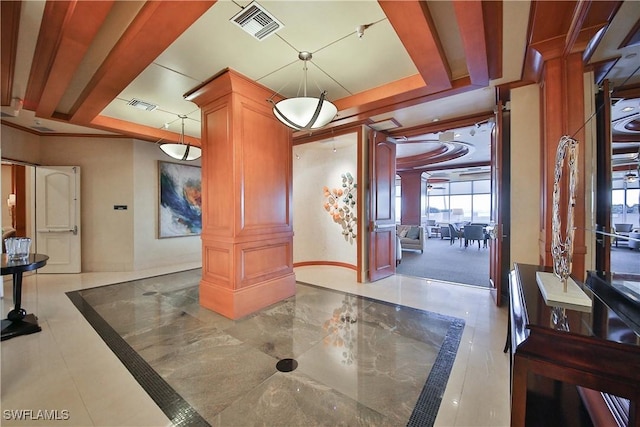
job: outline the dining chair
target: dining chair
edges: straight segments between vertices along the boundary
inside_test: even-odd
[[[465,247],[467,247],[470,240],[472,242],[478,240],[478,249],[480,249],[480,242],[485,240],[485,236],[484,227],[481,225],[466,225],[464,228]]]

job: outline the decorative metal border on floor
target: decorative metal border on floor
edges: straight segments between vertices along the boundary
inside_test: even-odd
[[[465,323],[463,319],[453,318],[440,350],[407,424],[408,427],[414,427],[433,426],[436,418],[455,359],[464,328]]]
[[[66,294],[79,311],[128,370],[176,427],[211,426],[208,422],[162,378],[93,308],[82,296],[80,291],[71,291]],[[429,313],[450,322],[449,327],[437,356],[407,424],[408,427],[430,427],[434,424],[455,359],[465,324],[463,319],[409,307],[401,306],[406,309],[424,313]],[[345,293],[345,294],[387,305],[398,305],[368,297]],[[335,292],[342,292],[303,282],[298,283]],[[113,284],[103,286],[113,286]]]
[[[210,426],[208,422],[185,400],[131,347],[125,341],[93,308],[80,294],[81,291],[71,291],[66,294],[79,311],[128,370],[175,426],[180,427],[187,427]]]

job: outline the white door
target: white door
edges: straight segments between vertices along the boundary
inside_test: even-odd
[[[36,232],[35,251],[50,256],[46,266],[38,270],[39,273],[81,273],[81,238],[80,215],[80,168],[76,166],[37,166],[36,171]]]

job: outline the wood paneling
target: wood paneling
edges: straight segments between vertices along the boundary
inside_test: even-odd
[[[189,92],[186,97],[202,109],[202,128],[203,252],[203,275],[200,284],[200,304],[232,319],[244,316],[295,294],[295,278],[293,271],[291,199],[292,195],[291,132],[274,117],[265,101],[271,92],[262,86],[231,70],[225,70],[213,79]]]
[[[400,223],[410,225],[420,225],[422,212],[421,208],[422,194],[422,171],[412,171],[410,172],[398,172],[398,174],[401,178],[401,214]]]
[[[580,53],[574,53],[565,58],[557,58],[545,62],[544,85],[542,85],[543,103],[542,124],[543,128],[542,155],[542,164],[543,170],[541,186],[542,199],[540,254],[543,265],[553,265],[551,253],[552,232],[552,206],[557,145],[563,135],[569,135],[584,145],[584,88],[582,58]],[[576,191],[576,206],[574,218],[575,231],[574,240],[573,271],[577,280],[582,280],[585,273],[585,209],[585,161],[584,150],[579,149],[578,164],[578,183]],[[566,218],[567,194],[567,173],[565,168],[563,175],[560,205],[562,218]]]
[[[42,95],[38,101],[36,116],[48,118],[53,114],[60,100],[63,96],[77,69],[113,5],[114,0],[96,2],[78,2],[70,13],[63,26],[52,62],[46,76],[46,81],[42,89]]]
[[[475,1],[454,1],[453,4],[459,29],[460,27],[462,41],[467,63],[467,68],[473,85],[486,86],[489,82],[488,49],[485,37],[485,24],[484,19],[483,6],[481,1],[473,0]],[[502,40],[498,40],[501,46]]]
[[[428,8],[427,2],[415,0],[408,1],[379,1],[380,6],[397,34],[426,84],[429,86],[443,90],[451,87],[451,72],[434,23]]]
[[[48,74],[54,61],[61,35],[67,21],[73,12],[76,1],[48,1],[45,5],[42,21],[34,54],[26,90],[24,104],[24,108],[35,111],[42,96],[47,79]]]
[[[1,45],[0,52],[1,56],[0,65],[0,101],[3,106],[10,105],[12,99],[13,81],[20,20],[21,1],[0,1],[1,37]]]

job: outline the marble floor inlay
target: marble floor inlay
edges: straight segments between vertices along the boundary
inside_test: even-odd
[[[462,319],[372,299],[299,282],[294,296],[234,322],[198,305],[198,285],[202,272],[197,269],[66,293],[73,303],[145,390],[174,424],[180,426],[203,425],[221,426],[250,425],[305,425],[433,426],[465,326]],[[281,372],[275,365],[286,360],[290,371]]]

